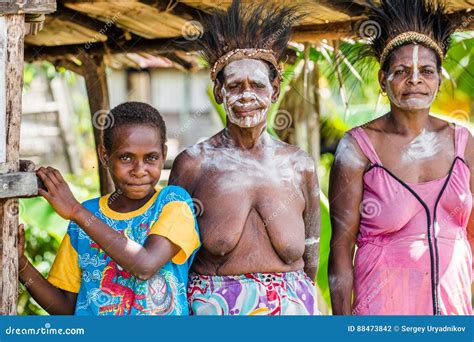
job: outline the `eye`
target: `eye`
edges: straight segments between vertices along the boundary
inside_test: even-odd
[[[265,88],[265,85],[262,83],[254,83],[257,88]]]
[[[120,160],[126,162],[132,161],[131,160],[131,156],[126,154],[121,156],[120,155]]]
[[[427,74],[434,74],[434,71],[429,69],[424,69],[423,71],[422,69],[422,73]]]
[[[396,75],[400,75],[406,72],[404,71],[406,70],[399,69],[401,70],[396,70],[394,74]]]
[[[232,83],[228,85],[228,89],[235,89],[239,86],[235,83]]]
[[[150,161],[155,161],[159,160],[159,156],[157,155],[151,155],[147,157],[147,160]]]

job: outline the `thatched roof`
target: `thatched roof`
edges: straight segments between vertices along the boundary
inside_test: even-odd
[[[93,1],[77,0],[57,0],[57,11],[47,16],[42,30],[36,35],[26,36],[25,56],[27,60],[45,59],[58,63],[74,63],[74,59],[81,50],[91,54],[106,54],[108,64],[114,66],[128,65],[140,67],[129,54],[138,54],[138,59],[149,59],[155,56],[165,56],[171,61],[187,69],[195,67],[194,59],[181,52],[176,42],[183,39],[183,34],[196,29],[194,23],[202,16],[206,16],[210,9],[217,7],[224,9],[230,4],[231,0],[140,0]],[[348,35],[364,18],[364,0],[314,0],[312,1],[298,1],[307,15],[305,19],[294,31],[293,40],[301,42],[340,38]],[[464,29],[474,29],[474,12],[470,12],[474,7],[472,0],[449,0],[447,6],[452,15],[463,19]],[[282,0],[279,2],[295,4],[295,1]]]

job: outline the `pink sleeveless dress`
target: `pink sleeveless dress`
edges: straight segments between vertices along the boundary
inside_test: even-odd
[[[368,136],[360,126],[348,131],[357,141],[362,151],[372,164],[364,174],[364,188],[359,231],[356,242],[357,248],[354,263],[354,292],[353,315],[472,315],[471,296],[472,270],[472,253],[467,237],[466,229],[472,206],[472,197],[470,189],[470,171],[464,160],[464,152],[469,132],[466,128],[455,126],[455,157],[448,175],[442,178],[427,182],[414,184],[404,182],[383,166]]]

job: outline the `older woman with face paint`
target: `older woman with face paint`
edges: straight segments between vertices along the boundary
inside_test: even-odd
[[[180,154],[174,163],[169,182],[180,185],[190,192],[202,211],[198,219],[202,240],[202,246],[194,261],[188,287],[188,297],[191,313],[197,315],[317,315],[316,291],[313,281],[316,274],[319,234],[319,192],[314,161],[302,150],[272,138],[266,131],[267,115],[270,105],[278,99],[281,78],[278,63],[286,48],[290,33],[291,23],[298,17],[292,8],[264,6],[241,7],[238,1],[233,1],[227,12],[216,12],[203,24],[207,31],[198,42],[210,66],[216,101],[223,104],[227,115],[226,127],[210,139],[189,148]]]
[[[474,218],[471,214],[474,179],[471,175],[471,168],[474,164],[474,142],[467,129],[430,115],[430,107],[441,85],[441,67],[449,37],[454,30],[439,1],[405,0],[382,0],[379,8],[371,4],[371,18],[381,26],[380,35],[371,42],[370,47],[380,62],[379,80],[382,91],[386,93],[390,102],[390,112],[362,126],[350,130],[340,142],[331,173],[329,194],[333,232],[332,236],[329,271],[330,287],[334,314],[379,315],[423,315],[472,314],[471,297],[472,269],[472,236],[474,229]]]

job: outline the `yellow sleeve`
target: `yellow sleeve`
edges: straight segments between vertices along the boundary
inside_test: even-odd
[[[178,201],[174,201],[165,205],[157,221],[153,225],[150,230],[150,234],[155,234],[165,237],[180,248],[180,250],[171,260],[176,264],[184,264],[186,261],[200,245],[199,237],[195,227],[194,216],[189,206],[186,202]]]
[[[77,293],[79,292],[81,281],[81,272],[78,261],[78,254],[71,244],[69,234],[66,234],[61,244],[48,276],[48,281],[55,286],[70,292]]]

